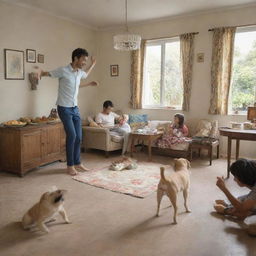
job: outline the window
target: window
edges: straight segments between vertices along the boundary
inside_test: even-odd
[[[180,43],[179,38],[173,38],[166,40],[154,40],[147,42],[145,50],[144,80],[143,99],[143,108],[152,108],[171,107],[177,109],[181,109],[183,96],[183,90],[181,82],[180,48]]]
[[[245,114],[248,106],[253,106],[256,101],[256,27],[241,27],[243,28],[238,28],[235,37],[234,51],[233,66],[233,70],[231,88],[229,104],[229,112],[239,114]]]

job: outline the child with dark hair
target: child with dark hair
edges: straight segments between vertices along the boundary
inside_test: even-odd
[[[226,195],[229,200],[231,204],[226,203],[224,200],[216,200],[214,207],[217,212],[226,215],[231,215],[243,220],[247,217],[251,215],[256,215],[256,161],[252,160],[243,159],[239,159],[231,165],[230,170],[234,177],[234,181],[241,187],[246,187],[251,191],[247,194],[237,198],[232,195],[226,186],[223,178],[217,176],[217,182],[216,184],[220,189]]]
[[[188,136],[189,132],[187,126],[184,124],[185,120],[184,115],[179,113],[174,115],[174,121],[171,125],[170,127],[170,131],[166,134],[163,135],[156,143],[158,147],[163,148],[170,148],[174,145],[181,144],[186,142],[186,137]]]

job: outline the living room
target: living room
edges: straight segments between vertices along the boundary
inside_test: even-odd
[[[247,84],[240,90],[234,83],[244,77],[237,70],[238,50],[245,55],[252,49],[256,31],[256,1],[235,0],[229,1],[173,1],[120,1],[61,1],[1,0],[0,5],[1,56],[3,60],[0,66],[0,103],[1,109],[0,124],[23,117],[34,118],[48,116],[56,106],[59,84],[58,79],[43,77],[37,81],[36,88],[32,89],[29,74],[39,74],[38,70],[49,71],[71,64],[71,52],[77,48],[84,48],[88,52],[87,69],[96,62],[85,81],[85,88],[79,88],[78,105],[83,126],[82,163],[92,171],[81,172],[81,179],[68,175],[65,170],[65,134],[62,130],[61,152],[41,161],[37,160],[16,169],[15,174],[8,172],[9,163],[3,163],[18,146],[18,137],[8,140],[13,128],[3,127],[8,134],[1,137],[0,210],[0,243],[1,255],[163,255],[254,255],[254,238],[248,235],[246,225],[254,223],[253,216],[246,218],[244,223],[228,220],[225,216],[216,214],[213,204],[215,199],[228,200],[216,184],[216,176],[225,177],[225,184],[235,196],[248,193],[248,188],[239,187],[233,179],[232,171],[227,180],[227,157],[231,157],[230,164],[236,161],[236,144],[228,144],[227,133],[218,133],[219,160],[214,147],[212,154],[212,164],[209,165],[208,152],[203,149],[200,157],[197,151],[189,151],[183,156],[189,159],[191,166],[191,186],[189,200],[192,213],[184,214],[182,194],[178,196],[178,225],[172,225],[173,210],[167,197],[163,199],[159,218],[155,218],[157,203],[155,194],[160,177],[160,167],[165,166],[167,170],[180,155],[161,154],[152,148],[152,162],[148,161],[148,141],[142,146],[140,137],[133,148],[129,140],[126,156],[136,160],[137,170],[146,169],[141,177],[133,170],[116,171],[108,178],[116,180],[115,184],[106,179],[99,181],[103,176],[97,176],[97,170],[104,171],[106,178],[112,172],[105,167],[121,159],[121,147],[105,156],[105,150],[97,147],[86,149],[86,127],[89,123],[88,117],[94,117],[101,112],[103,103],[108,100],[114,104],[112,111],[132,117],[146,115],[149,124],[155,121],[172,122],[176,113],[182,113],[190,130],[197,129],[200,119],[218,123],[218,127],[232,128],[242,123],[251,125],[254,118],[248,120],[247,107],[255,107],[255,69],[239,69],[248,75]],[[50,233],[46,235],[39,231],[23,230],[20,222],[25,212],[39,200],[41,195],[54,187],[69,190],[64,202],[71,224],[66,226],[59,217],[56,222],[47,224]],[[218,98],[224,98],[226,109],[214,112],[212,108],[214,100],[213,73],[213,38],[215,28],[234,28],[232,45],[234,49],[232,55],[229,90],[226,96],[222,90]],[[180,47],[183,34],[193,34],[192,74],[189,81],[188,97],[184,97],[184,88],[181,81],[182,73],[179,62],[175,63],[179,81],[175,96],[171,88],[169,102],[163,98],[169,92],[164,87],[163,69],[165,60],[166,43],[174,47],[171,56],[181,59]],[[133,51],[119,50],[114,49],[113,36],[126,33],[126,23],[130,34],[139,35],[146,50],[143,57],[131,56]],[[241,139],[239,157],[254,160],[256,153],[253,141]],[[144,61],[142,76],[147,74],[144,85],[138,82],[135,87],[130,78],[135,75],[133,61]],[[14,54],[12,50],[21,58],[22,69],[20,74],[12,73],[8,68],[8,55]],[[132,191],[121,179],[131,172],[136,173]],[[159,79],[153,97],[150,93],[153,88],[146,83],[152,74]],[[142,192],[136,190],[137,182],[152,174]],[[27,125],[16,129],[21,133],[42,126]],[[13,144],[13,149],[3,151],[4,143]],[[19,161],[12,153],[13,164]],[[156,66],[151,65],[150,58],[154,58]],[[156,49],[150,57],[150,48]],[[239,47],[249,48],[247,52]],[[52,134],[59,135],[56,129]],[[51,129],[56,124],[49,124]],[[90,179],[98,179],[93,183]],[[138,101],[136,93],[140,95]],[[37,137],[42,144],[41,137]]]

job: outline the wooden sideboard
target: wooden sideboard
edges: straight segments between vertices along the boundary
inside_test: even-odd
[[[22,176],[28,171],[32,169],[48,163],[53,162],[58,160],[65,161],[65,132],[62,123],[56,123],[52,124],[28,125],[24,127],[0,127],[0,171],[6,171],[15,173]]]

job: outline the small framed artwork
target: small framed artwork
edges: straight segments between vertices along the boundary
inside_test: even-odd
[[[247,110],[247,120],[251,120],[252,121],[256,119],[256,107],[248,107]]]
[[[35,63],[36,61],[36,51],[31,49],[27,49],[26,52],[26,59],[28,63]]]
[[[4,53],[5,69],[5,79],[8,80],[24,80],[24,51],[8,49],[4,49]]]
[[[119,74],[119,66],[117,65],[110,65],[110,73],[112,77],[118,76]]]
[[[44,63],[44,55],[42,54],[38,54],[38,63]]]
[[[198,53],[197,56],[197,62],[204,62],[204,53]]]

